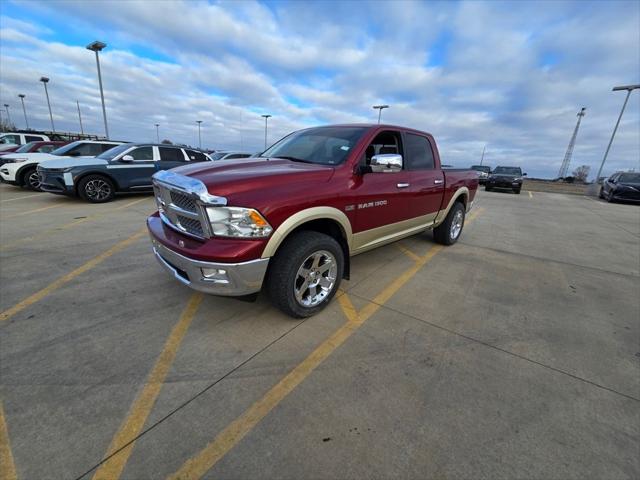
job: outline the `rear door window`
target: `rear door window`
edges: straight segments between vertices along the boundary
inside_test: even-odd
[[[43,139],[42,137],[38,136],[26,135],[26,142],[38,141],[42,141]]]
[[[184,154],[181,149],[175,148],[163,147],[159,147],[160,155],[160,159],[163,161],[181,162],[185,162]]]
[[[199,162],[208,160],[207,159],[207,157],[201,152],[185,149],[186,154],[190,161]]]
[[[434,168],[434,158],[430,143],[427,138],[418,135],[407,133],[405,136],[405,152],[407,159],[407,166],[409,170],[432,169]]]

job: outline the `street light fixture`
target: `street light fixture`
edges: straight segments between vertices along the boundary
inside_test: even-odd
[[[158,145],[160,143],[159,136],[159,123],[157,123],[155,124],[157,136],[157,141]]]
[[[48,93],[47,84],[50,80],[48,77],[41,77],[40,80],[43,83],[47,101],[51,124],[52,130],[55,134],[55,128],[52,113],[49,97]]]
[[[598,172],[595,178],[595,182],[597,183],[602,171],[615,136],[617,130],[620,122],[628,101],[630,95],[633,90],[640,88],[640,83],[635,85],[617,86],[612,89],[612,91],[619,91],[626,90],[627,94],[618,118],[613,131]]]
[[[195,122],[198,124],[198,132],[199,146],[200,150],[202,148],[201,141],[201,123],[204,121],[199,120]]]
[[[26,127],[27,130],[29,130],[29,126],[27,118],[26,110],[25,106],[24,99],[26,95],[24,94],[18,94],[18,96],[21,100],[23,111]]]
[[[101,75],[101,71],[99,59],[99,52],[103,50],[107,45],[104,43],[99,41],[95,41],[86,46],[87,49],[95,52],[98,75],[99,84],[101,99],[103,114],[106,138],[109,139],[109,135],[104,97],[102,80]]]
[[[8,122],[9,124],[13,124],[12,123],[9,110],[9,104],[4,104],[4,106],[6,110]]]
[[[374,104],[373,109],[377,109],[379,110],[378,119],[378,124],[380,124],[381,118],[382,109],[389,108],[389,105],[375,105]]]
[[[266,152],[267,146],[267,136],[268,122],[268,118],[272,117],[273,116],[269,114],[262,114],[264,115],[260,115],[265,119],[265,123],[264,142],[264,149]]]

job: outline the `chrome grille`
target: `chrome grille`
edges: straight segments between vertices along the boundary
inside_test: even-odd
[[[161,218],[167,224],[180,232],[196,237],[203,238],[207,236],[204,225],[206,221],[204,217],[204,209],[196,199],[190,193],[159,183],[154,183],[154,192]]]

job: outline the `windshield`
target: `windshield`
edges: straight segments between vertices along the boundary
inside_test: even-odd
[[[640,183],[640,173],[624,173],[626,174],[621,174],[619,178],[619,182],[626,183]]]
[[[292,133],[275,144],[260,155],[260,157],[276,157],[309,163],[328,165],[336,165],[342,163],[366,130],[362,127],[319,127]]]
[[[33,145],[37,143],[38,142],[30,142],[23,145],[16,150],[15,153],[28,153],[33,146]]]
[[[76,141],[63,146],[50,152],[51,155],[62,156],[67,155],[65,154],[83,142],[80,141]]]
[[[499,174],[512,175],[521,176],[521,169],[518,167],[501,167],[499,166],[494,169],[493,173],[495,174]]]
[[[211,159],[214,160],[219,160],[223,158],[227,153],[228,152],[215,152],[217,153],[210,154]]]
[[[488,173],[490,172],[490,168],[489,166],[475,165],[470,168],[473,170]]]
[[[131,148],[131,144],[122,144],[124,145],[119,145],[106,151],[102,153],[95,158],[106,160],[111,160],[120,154],[127,150]]]

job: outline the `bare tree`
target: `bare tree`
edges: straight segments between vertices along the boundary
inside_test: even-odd
[[[4,118],[0,118],[0,131],[5,132],[17,131],[15,125]]]
[[[575,179],[576,182],[584,183],[588,177],[589,172],[590,170],[590,166],[584,165],[577,167],[573,172],[573,175]]]
[[[165,139],[160,143],[164,144],[168,144],[169,145],[173,144],[170,140],[166,139]]]

